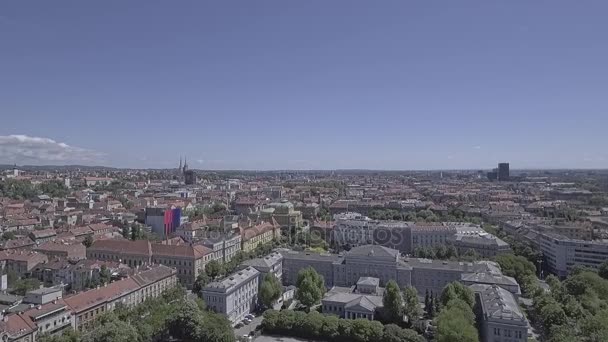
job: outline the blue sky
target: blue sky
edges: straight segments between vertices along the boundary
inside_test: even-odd
[[[191,167],[206,169],[332,169],[336,168],[413,169],[493,168],[498,161],[510,161],[513,168],[608,168],[608,1],[359,1],[351,0],[269,1],[0,1],[0,163],[56,164],[77,163],[129,167],[173,167],[179,162],[179,155],[187,155]]]

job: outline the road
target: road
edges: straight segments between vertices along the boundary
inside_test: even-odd
[[[264,336],[260,336],[253,341],[258,342],[305,342],[310,341],[312,340],[298,339],[290,337],[284,337]]]
[[[247,335],[252,331],[254,331],[257,326],[262,323],[263,316],[259,316],[254,318],[251,323],[240,328],[233,330],[235,331],[235,335],[238,339],[238,337],[242,337],[243,335]]]

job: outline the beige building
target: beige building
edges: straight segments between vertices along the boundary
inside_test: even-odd
[[[268,208],[262,210],[261,213],[262,219],[270,222],[273,217],[281,228],[286,230],[293,231],[299,229],[303,226],[303,221],[302,212],[294,210],[294,206],[291,202],[285,201],[278,203],[271,203]]]
[[[119,303],[128,307],[132,307],[143,302],[149,298],[155,298],[161,295],[164,291],[176,286],[177,282],[176,271],[168,267],[162,265],[146,266],[141,272],[129,278],[123,279],[109,284],[103,287],[82,292],[72,296],[63,299],[71,309],[75,318],[74,323],[74,328],[81,331],[91,328],[96,317],[105,312],[114,310],[115,306]]]
[[[28,273],[39,263],[47,262],[48,260],[46,255],[35,251],[13,250],[0,251],[0,270],[5,271],[10,271],[14,272],[21,277]]]
[[[206,264],[211,260],[213,255],[210,249],[201,245],[168,245],[156,243],[152,243],[146,240],[142,240],[132,241],[115,239],[117,240],[103,240],[95,241],[92,246],[87,249],[87,258],[100,260],[119,261],[132,267],[139,267],[144,265],[157,264],[165,265],[176,269],[178,278],[182,284],[188,288],[192,286],[199,273],[204,270]]]
[[[263,222],[257,225],[246,228],[241,229],[242,251],[249,252],[255,250],[256,247],[269,243],[276,239],[280,238],[280,228],[276,222],[276,220],[274,225],[272,222]]]

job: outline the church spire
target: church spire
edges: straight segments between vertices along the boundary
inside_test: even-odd
[[[182,166],[182,156],[180,156],[180,161],[179,168],[181,172]]]

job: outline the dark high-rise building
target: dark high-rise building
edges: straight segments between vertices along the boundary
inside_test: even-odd
[[[510,176],[509,173],[509,163],[499,163],[498,166],[498,180],[501,181],[508,181]]]
[[[196,175],[194,171],[192,170],[187,170],[185,171],[184,172],[184,183],[187,185],[191,185],[196,184]]]
[[[498,177],[498,174],[496,169],[495,169],[492,171],[487,173],[487,176],[488,180],[492,181],[496,181]]]

